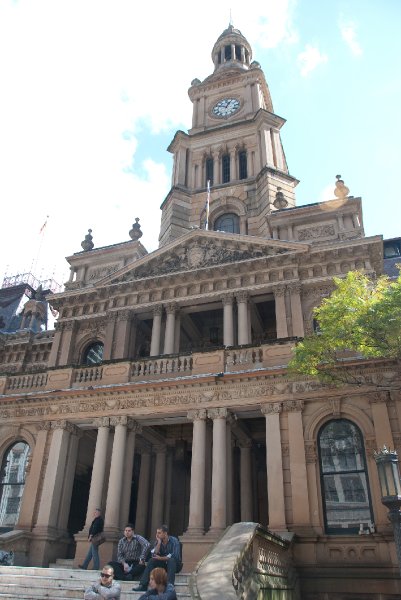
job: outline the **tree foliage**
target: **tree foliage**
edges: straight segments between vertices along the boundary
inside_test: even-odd
[[[294,357],[289,366],[292,371],[318,377],[324,380],[337,380],[350,382],[348,376],[344,378],[344,372],[348,370],[349,358],[382,358],[399,360],[401,356],[401,273],[396,281],[383,276],[373,281],[359,271],[351,271],[344,279],[334,278],[336,287],[330,296],[324,299],[320,305],[314,309],[314,316],[319,326],[317,331],[297,344]]]

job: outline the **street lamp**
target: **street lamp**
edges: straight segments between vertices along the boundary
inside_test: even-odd
[[[381,501],[388,509],[388,517],[393,527],[395,545],[399,564],[400,573],[401,575],[401,515],[400,511],[401,503],[401,485],[399,468],[398,463],[398,456],[396,451],[391,451],[384,446],[379,451],[374,453],[374,457],[376,462],[381,490]]]

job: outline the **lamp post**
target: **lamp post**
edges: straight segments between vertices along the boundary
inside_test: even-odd
[[[396,549],[400,572],[401,576],[401,515],[400,511],[401,503],[401,485],[399,468],[398,463],[398,456],[396,451],[391,451],[384,446],[379,451],[374,453],[374,457],[376,462],[381,490],[381,501],[388,509],[388,518],[392,524],[393,528],[395,545]]]

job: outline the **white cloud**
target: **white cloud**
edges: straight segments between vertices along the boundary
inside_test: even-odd
[[[340,30],[342,38],[346,43],[354,56],[361,56],[363,52],[361,47],[359,43],[356,38],[356,28],[354,23],[350,21],[346,22],[341,18],[339,25]]]
[[[305,77],[314,70],[320,65],[326,63],[328,60],[328,56],[320,52],[318,48],[309,44],[307,44],[304,51],[299,54],[297,58],[297,61],[300,66],[300,72],[303,77]]]

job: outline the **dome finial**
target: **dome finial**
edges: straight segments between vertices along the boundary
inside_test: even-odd
[[[141,236],[142,238],[143,233],[141,230],[139,223],[139,218],[135,218],[135,222],[132,226],[132,228],[129,232],[130,238],[134,241],[138,241]]]
[[[82,247],[84,251],[89,251],[93,249],[94,245],[93,241],[93,236],[91,235],[92,231],[92,229],[88,229],[88,234],[85,235],[85,239],[82,241],[81,246]]]

